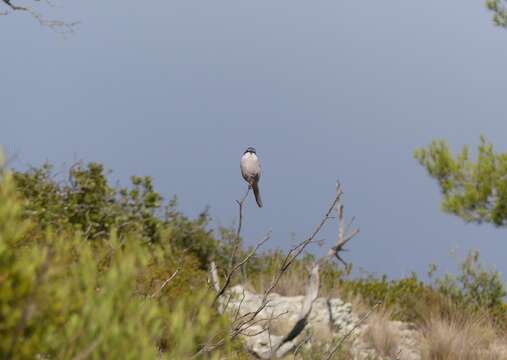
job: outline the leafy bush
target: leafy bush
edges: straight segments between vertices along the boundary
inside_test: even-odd
[[[39,175],[23,177],[0,171],[0,352],[6,358],[90,358],[94,359],[111,358],[154,358],[161,357],[184,359],[193,355],[206,343],[214,344],[223,338],[223,345],[202,358],[240,357],[233,343],[226,335],[229,330],[228,319],[216,313],[212,306],[213,294],[208,291],[205,273],[199,269],[201,262],[195,255],[175,246],[172,237],[179,223],[169,226],[159,233],[160,237],[158,242],[144,226],[149,218],[144,212],[154,208],[148,204],[143,190],[139,198],[140,212],[125,210],[136,207],[135,203],[123,206],[111,197],[113,193],[101,179],[101,170],[94,168],[79,176],[78,186],[63,187]],[[128,215],[139,223],[124,227],[120,237],[119,220],[123,215]],[[164,282],[176,269],[180,269],[172,281],[163,287]],[[131,194],[128,199],[135,201],[135,196]],[[148,183],[140,183],[142,189]]]
[[[393,317],[401,320],[410,321],[414,321],[420,319],[422,310],[421,305],[427,303],[433,303],[433,299],[437,296],[432,289],[417,278],[416,274],[413,273],[410,277],[399,279],[401,280],[388,280],[386,274],[379,279],[371,275],[365,278],[353,280],[343,280],[341,286],[342,290],[350,297],[358,296],[369,306],[373,306],[379,302],[386,308],[391,308],[393,312]]]
[[[507,294],[506,290],[497,271],[485,269],[479,262],[479,253],[473,250],[466,258],[460,266],[460,272],[456,276],[448,274],[442,277],[434,279],[432,283],[426,284],[419,280],[414,272],[410,277],[389,281],[385,275],[380,278],[370,276],[361,279],[341,280],[340,288],[349,296],[359,296],[367,305],[372,306],[379,302],[393,310],[393,317],[401,320],[414,321],[423,321],[430,316],[436,315],[451,318],[455,312],[478,313],[491,316],[501,328],[507,326],[507,308],[504,303],[504,299]]]
[[[507,293],[506,289],[503,284],[499,273],[494,270],[488,270],[483,267],[479,261],[479,252],[475,251],[471,251],[460,266],[460,273],[456,276],[448,274],[441,278],[435,280],[434,285],[437,291],[444,296],[460,307],[472,312],[482,311],[490,314],[499,321],[507,324],[507,312],[503,301]]]
[[[40,168],[33,168],[26,172],[15,172],[13,175],[17,190],[25,201],[23,211],[24,217],[32,220],[41,231],[51,227],[54,231],[80,231],[85,239],[97,240],[108,238],[112,229],[116,229],[119,239],[134,235],[145,243],[159,243],[163,241],[171,241],[174,246],[195,255],[200,261],[201,269],[206,266],[210,257],[217,251],[218,244],[207,227],[209,218],[205,210],[195,221],[189,219],[176,210],[177,203],[175,199],[165,206],[159,193],[155,191],[150,177],[132,176],[130,188],[118,188],[110,186],[103,166],[96,163],[83,164],[79,163],[70,168],[67,179],[55,175],[52,166],[46,164]]]

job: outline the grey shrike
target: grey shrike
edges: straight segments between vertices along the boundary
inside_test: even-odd
[[[260,162],[257,156],[256,151],[253,147],[248,147],[243,154],[241,158],[240,165],[241,172],[243,177],[253,191],[258,206],[262,208],[262,203],[259,190],[259,183],[261,172],[261,167]]]

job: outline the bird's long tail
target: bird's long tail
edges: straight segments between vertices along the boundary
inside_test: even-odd
[[[253,186],[252,187],[257,204],[259,208],[263,208],[261,207],[263,206],[260,194],[259,189],[257,182],[253,182],[251,186]]]

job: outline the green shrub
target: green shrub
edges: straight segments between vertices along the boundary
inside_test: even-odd
[[[26,172],[14,172],[13,176],[17,190],[24,200],[23,217],[31,219],[38,229],[31,235],[36,236],[49,227],[58,232],[81,232],[85,239],[95,240],[108,238],[111,231],[115,229],[120,239],[134,235],[144,243],[159,243],[163,241],[171,241],[174,246],[195,255],[200,261],[200,267],[205,269],[209,260],[217,250],[218,243],[207,228],[209,217],[205,210],[196,220],[189,219],[176,210],[176,199],[164,206],[162,197],[154,188],[150,177],[132,176],[130,188],[121,188],[110,186],[103,166],[96,163],[83,164],[79,163],[70,168],[67,179],[54,175],[52,166],[47,164],[39,168],[33,168]]]
[[[433,297],[436,296],[431,288],[418,279],[414,272],[410,277],[388,281],[386,274],[380,278],[372,276],[355,280],[344,280],[340,286],[349,297],[359,296],[369,306],[373,306],[380,302],[384,307],[393,309],[393,316],[398,319],[406,321],[414,321],[420,319],[422,310],[421,305],[425,302],[430,302]]]
[[[239,358],[235,345],[227,336],[230,327],[227,318],[216,313],[212,305],[213,294],[207,289],[205,273],[199,269],[200,261],[193,255],[172,245],[171,232],[160,232],[160,238],[167,241],[145,243],[146,232],[134,230],[120,237],[112,222],[104,221],[100,210],[91,210],[100,203],[108,207],[101,197],[108,197],[107,192],[98,191],[97,197],[76,195],[71,202],[75,204],[74,210],[68,209],[72,216],[66,213],[64,202],[59,191],[37,195],[17,192],[21,183],[8,172],[1,172],[0,187],[0,353],[6,359],[29,359],[36,358],[59,359],[87,358],[98,359],[152,359],[157,358],[184,359],[192,356],[206,343],[214,344],[223,338],[223,344],[202,358]],[[79,203],[84,205],[95,215],[79,218],[76,214]],[[96,236],[86,236],[82,224],[91,225]],[[171,282],[162,288],[162,284],[179,267],[179,272]],[[110,225],[108,236],[95,232],[109,230]],[[48,183],[48,189],[58,188]],[[37,204],[30,203],[32,195]],[[48,221],[43,227],[39,221]],[[80,228],[73,232],[76,223]]]
[[[505,326],[507,325],[507,313],[504,303],[504,299],[507,294],[506,288],[502,282],[500,275],[496,270],[491,270],[485,269],[479,261],[479,252],[475,251],[471,251],[460,266],[460,273],[457,275],[448,274],[440,278],[435,279],[434,286],[437,291],[458,306],[468,311],[488,313]]]

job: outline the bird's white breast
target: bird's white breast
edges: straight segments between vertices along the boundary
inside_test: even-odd
[[[241,169],[243,176],[243,177],[247,178],[252,176],[259,177],[260,175],[260,163],[256,154],[252,153],[246,153],[242,156],[240,166],[241,164]]]
[[[258,161],[258,158],[256,154],[254,153],[250,153],[249,152],[245,153],[242,157],[242,160],[251,160]]]

